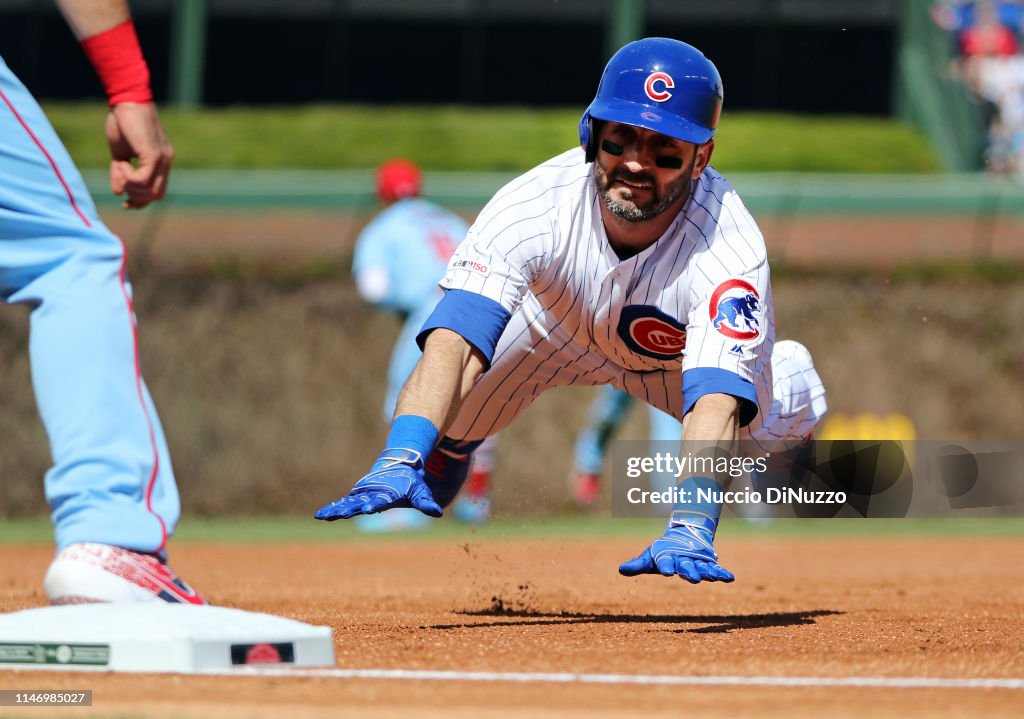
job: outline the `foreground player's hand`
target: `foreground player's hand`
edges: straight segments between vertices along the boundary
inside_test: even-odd
[[[361,514],[371,514],[394,508],[414,508],[430,516],[442,517],[442,509],[436,502],[423,479],[424,474],[422,456],[417,452],[405,449],[387,449],[379,455],[370,472],[356,483],[352,490],[344,497],[321,508],[314,514],[315,518],[330,521],[348,518]]]
[[[653,542],[641,555],[620,565],[619,572],[625,576],[635,576],[641,574],[660,574],[664,576],[677,575],[695,584],[703,580],[729,582],[734,581],[734,575],[718,564],[718,558],[712,547],[713,535],[706,529],[697,525],[684,523],[669,526],[664,535]]]
[[[141,208],[165,196],[174,152],[161,124],[154,104],[123,102],[112,108],[107,118],[106,133],[111,152],[110,179],[112,192],[116,195],[127,194],[124,208]]]

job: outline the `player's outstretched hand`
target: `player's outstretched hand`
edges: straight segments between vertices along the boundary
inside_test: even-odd
[[[442,517],[442,509],[436,502],[423,478],[423,462],[420,453],[405,449],[387,449],[379,455],[370,472],[356,483],[352,490],[344,497],[321,508],[314,514],[315,518],[328,521],[348,518],[361,514],[371,514],[394,508],[415,508],[430,516]]]
[[[140,208],[165,197],[170,169],[174,158],[174,151],[165,133],[154,104],[126,102],[114,106],[108,115],[106,133],[111,152],[110,179],[112,192],[116,195],[128,195],[123,206],[127,208]]]
[[[729,582],[734,581],[734,575],[718,564],[718,558],[712,547],[713,535],[706,529],[698,525],[683,523],[669,526],[664,535],[656,540],[639,556],[623,563],[619,568],[620,574],[631,577],[642,574],[660,574],[666,576],[677,575],[695,584],[703,580]]]

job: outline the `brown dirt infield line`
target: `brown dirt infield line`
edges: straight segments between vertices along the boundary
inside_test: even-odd
[[[1022,538],[787,538],[725,535],[719,542],[723,562],[740,577],[734,585],[689,585],[677,579],[618,577],[616,565],[641,549],[638,539],[385,542],[251,546],[236,544],[181,544],[174,548],[174,566],[217,604],[278,614],[334,628],[338,667],[688,675],[1024,677],[1024,618]],[[999,690],[624,686],[62,674],[1,672],[0,687],[93,688],[94,712],[188,717],[349,716],[546,716],[677,715],[680,709],[791,717],[863,714],[897,716],[1019,715],[1024,709],[1023,691]],[[0,546],[0,612],[43,605],[40,583],[51,552],[43,545]]]

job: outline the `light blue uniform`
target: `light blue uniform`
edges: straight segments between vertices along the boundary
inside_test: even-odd
[[[37,404],[49,439],[54,462],[45,479],[46,496],[51,506],[58,549],[76,542],[98,542],[146,552],[161,552],[179,517],[179,500],[164,435],[151,399],[140,374],[131,290],[124,276],[125,251],[122,243],[102,222],[78,172],[44,114],[25,87],[0,58],[0,298],[9,303],[24,303],[31,308],[29,352]]]
[[[627,417],[637,399],[626,393],[606,384],[590,407],[587,423],[579,433],[574,446],[575,466],[579,471],[592,474],[599,474],[603,472],[610,442]],[[648,405],[649,437],[652,442],[680,441],[683,425],[669,414]],[[659,491],[675,483],[672,474],[663,477],[655,473],[652,477],[653,488]],[[656,444],[651,453],[660,451]]]
[[[388,375],[384,413],[386,421],[391,420],[399,392],[422,355],[415,341],[416,336],[442,295],[437,283],[444,276],[449,259],[468,231],[468,225],[455,214],[422,198],[408,198],[392,204],[371,221],[357,239],[353,263],[353,273],[357,278],[376,275],[376,281],[358,283],[364,298],[376,306],[400,314],[405,321],[391,358]]]

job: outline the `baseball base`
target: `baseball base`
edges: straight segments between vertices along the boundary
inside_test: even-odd
[[[195,674],[244,668],[251,665],[300,666],[334,666],[335,661],[331,629],[271,615],[220,607],[146,602],[72,605],[38,608],[0,615],[0,669],[35,669]]]

